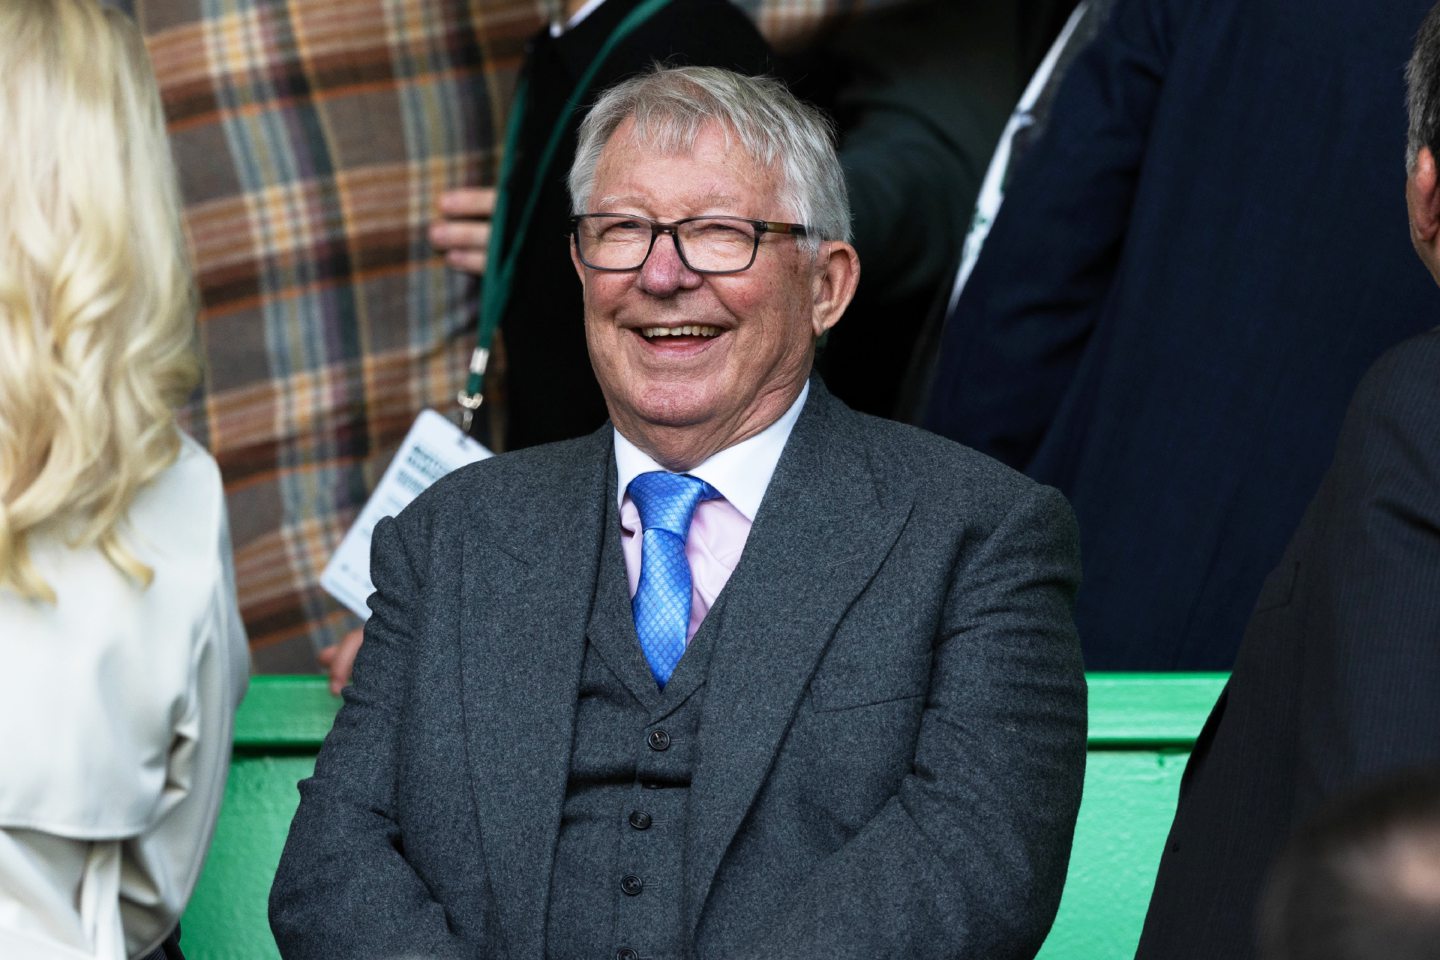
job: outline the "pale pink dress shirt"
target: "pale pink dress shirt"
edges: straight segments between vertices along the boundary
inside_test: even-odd
[[[785,414],[759,434],[718,453],[687,472],[707,482],[721,493],[723,499],[703,501],[696,508],[685,547],[692,575],[691,616],[686,638],[689,643],[738,563],[754,519],[784,447],[808,395],[808,382]],[[617,431],[614,435],[622,532],[622,547],[632,599],[637,589],[642,559],[642,526],[638,510],[626,491],[630,482],[637,474],[664,469]]]

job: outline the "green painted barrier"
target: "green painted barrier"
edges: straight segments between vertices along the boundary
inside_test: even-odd
[[[1220,674],[1091,674],[1089,747],[1085,789],[1067,883],[1056,923],[1039,960],[1127,960],[1132,957],[1189,749],[1225,680]],[[190,960],[256,960],[279,957],[265,919],[268,890],[298,798],[294,784],[311,773],[315,754],[339,704],[319,677],[256,676],[237,718],[235,748],[224,804],[204,871],[183,921],[183,946]]]

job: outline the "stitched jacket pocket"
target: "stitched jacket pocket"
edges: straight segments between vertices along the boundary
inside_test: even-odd
[[[892,665],[889,670],[879,669],[864,670],[851,666],[823,669],[811,680],[810,689],[813,709],[818,712],[831,712],[919,697],[926,693],[927,676],[911,675]]]

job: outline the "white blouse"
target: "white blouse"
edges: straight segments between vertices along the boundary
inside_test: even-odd
[[[236,604],[224,500],[217,464],[198,444],[184,436],[179,459],[138,495],[128,514],[122,540],[156,575],[143,591],[95,549],[74,550],[58,535],[32,537],[29,547],[36,566],[59,597],[55,604],[23,600],[12,590],[0,590],[0,958],[121,960],[151,951],[177,923],[196,881],[221,803],[231,748],[233,714],[248,681],[248,651]]]

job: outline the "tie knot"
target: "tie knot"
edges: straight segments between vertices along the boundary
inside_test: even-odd
[[[700,479],[689,475],[655,471],[637,475],[628,485],[628,493],[638,509],[644,530],[663,529],[685,540],[694,511],[700,500],[719,498],[719,492]]]

